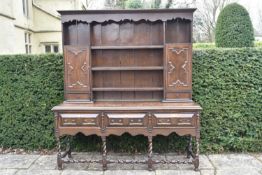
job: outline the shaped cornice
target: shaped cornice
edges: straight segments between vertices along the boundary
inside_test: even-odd
[[[192,21],[193,19],[193,13],[196,9],[162,9],[158,10],[98,10],[76,11],[59,11],[59,13],[63,16],[61,17],[62,23],[77,21],[80,22],[90,23],[95,22],[100,23],[114,21],[112,22],[131,21],[137,22],[143,20],[152,22],[159,21],[164,21],[176,19],[188,20]]]

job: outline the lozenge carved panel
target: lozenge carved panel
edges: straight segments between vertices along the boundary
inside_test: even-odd
[[[64,56],[65,54],[65,87],[66,91],[90,91],[90,66],[89,53],[89,49],[85,47],[75,47],[66,46]]]
[[[167,100],[170,99],[189,99],[191,98],[192,80],[192,46],[193,45],[184,43],[182,44],[166,44],[165,49],[165,96]],[[180,96],[182,92],[184,95]]]
[[[88,47],[76,46],[64,46],[64,79],[65,97],[67,101],[90,101],[92,97],[91,86],[91,76],[90,78],[91,73],[90,62],[91,62],[90,57],[90,48]]]

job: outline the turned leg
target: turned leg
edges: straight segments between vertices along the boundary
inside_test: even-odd
[[[148,167],[149,171],[152,171],[153,169],[153,162],[152,157],[153,152],[152,148],[153,150],[152,140],[152,136],[148,136]]]
[[[62,170],[63,168],[63,164],[61,152],[61,144],[59,136],[58,135],[56,139],[57,141],[57,148],[58,152],[57,157],[57,165],[59,170]]]
[[[105,171],[107,168],[107,161],[106,158],[107,160],[106,156],[107,152],[106,147],[106,138],[104,135],[102,138],[102,162],[103,170]]]
[[[194,163],[195,172],[196,171],[200,170],[199,169],[199,143],[200,139],[198,138],[196,138],[196,152],[193,163]]]
[[[189,136],[189,139],[188,144],[186,148],[187,156],[187,158],[191,158],[189,157],[192,156],[192,136]]]

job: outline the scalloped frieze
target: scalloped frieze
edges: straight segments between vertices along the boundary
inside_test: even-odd
[[[137,22],[142,20],[151,22],[162,21],[174,20],[177,19],[188,20],[192,21],[193,17],[192,13],[184,13],[182,12],[178,13],[170,12],[159,13],[153,12],[141,13],[127,13],[115,12],[117,13],[112,13],[106,14],[108,13],[103,13],[103,15],[99,14],[92,13],[84,14],[64,14],[61,19],[63,24],[64,23],[76,21],[86,23],[90,23],[94,22],[101,23],[113,21],[116,22],[128,21],[132,21]]]

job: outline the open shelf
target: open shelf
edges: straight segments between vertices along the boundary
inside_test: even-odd
[[[160,48],[158,49],[164,48],[164,45],[136,45],[132,46],[91,46],[91,49],[95,50],[100,49],[156,49]]]
[[[125,66],[127,67],[92,67],[92,71],[120,71],[125,70],[129,71],[134,70],[163,70],[163,66],[145,66],[135,67],[131,66],[133,67],[129,67]]]
[[[99,87],[101,88],[95,87],[97,88],[92,88],[93,91],[161,91],[164,89],[161,87],[140,87],[142,88],[136,87],[132,88],[128,87],[123,87],[119,88],[115,87]]]

